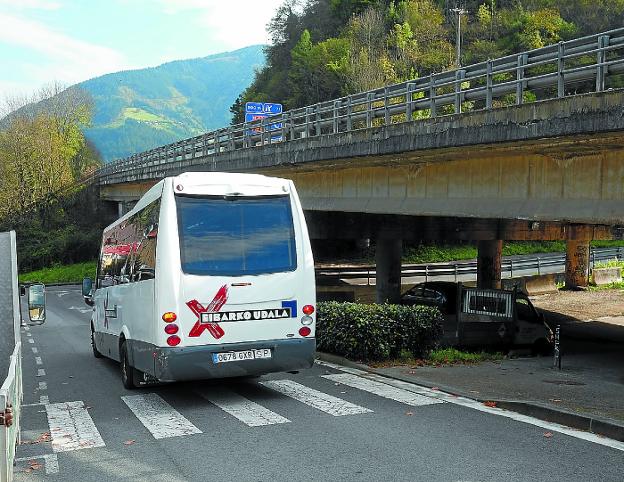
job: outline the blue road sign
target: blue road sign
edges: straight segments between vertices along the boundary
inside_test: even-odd
[[[245,112],[248,113],[263,113],[264,111],[264,104],[260,102],[247,102],[245,105]]]
[[[282,113],[282,104],[276,103],[264,103],[263,110],[263,112],[267,114],[274,115]]]

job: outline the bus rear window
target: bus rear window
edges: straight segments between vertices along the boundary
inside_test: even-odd
[[[186,274],[232,276],[263,274],[296,270],[296,254],[294,228],[289,196],[245,198],[229,198],[176,196],[180,243],[182,269]]]

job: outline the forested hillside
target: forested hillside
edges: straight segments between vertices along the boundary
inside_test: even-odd
[[[176,61],[151,68],[113,73],[89,80],[77,85],[92,95],[94,107],[92,123],[85,131],[86,136],[96,147],[105,161],[126,156],[227,125],[229,120],[228,109],[239,93],[252,82],[255,70],[264,64],[263,46],[250,46],[236,51],[195,59]]]
[[[540,47],[563,40],[624,26],[624,0],[286,0],[268,27],[273,42],[266,50],[268,63],[256,75],[252,85],[243,92],[231,108],[234,123],[242,121],[245,101],[275,101],[284,103],[286,108],[294,108],[442,71],[456,66],[455,46],[457,13],[452,10],[458,6],[467,12],[462,18],[462,41],[461,64],[465,65],[517,52]]]

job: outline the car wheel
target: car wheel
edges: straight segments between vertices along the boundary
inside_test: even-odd
[[[129,364],[126,341],[121,343],[120,352],[120,365],[122,382],[125,388],[131,390],[137,387],[135,377],[136,370]]]
[[[93,356],[96,358],[102,358],[103,355],[101,353],[97,348],[94,336],[94,330],[92,325],[91,330],[91,343],[93,352]]]

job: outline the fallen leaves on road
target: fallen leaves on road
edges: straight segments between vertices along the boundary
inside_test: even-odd
[[[408,411],[404,414],[407,416],[413,416],[414,414],[413,412],[409,411]]]
[[[557,403],[562,402],[562,400],[560,399],[549,399],[549,401]]]
[[[33,470],[38,470],[42,468],[43,466],[43,465],[34,460],[30,460],[32,461],[29,461],[30,468]]]
[[[51,433],[49,432],[43,432],[37,439],[28,441],[29,440],[22,440],[20,443],[23,445],[30,445],[42,443],[50,441],[51,437]]]
[[[493,401],[485,401],[483,404],[488,407],[493,408],[497,407],[497,402]]]
[[[550,438],[553,437],[553,433],[551,432],[546,432],[542,435],[546,438]]]
[[[127,446],[135,444],[135,440],[128,440],[124,442],[122,443]]]

